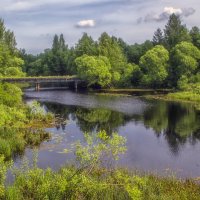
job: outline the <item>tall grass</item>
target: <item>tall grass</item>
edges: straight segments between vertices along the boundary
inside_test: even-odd
[[[200,94],[194,93],[195,92],[190,92],[186,91],[188,92],[181,92],[171,93],[167,95],[167,98],[177,100],[175,99],[179,100],[188,101],[200,102]]]

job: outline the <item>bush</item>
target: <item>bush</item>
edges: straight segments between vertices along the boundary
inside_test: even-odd
[[[0,84],[0,104],[3,104],[10,107],[15,107],[20,105],[21,103],[22,105],[22,92],[20,88],[12,84],[6,83],[2,84]]]

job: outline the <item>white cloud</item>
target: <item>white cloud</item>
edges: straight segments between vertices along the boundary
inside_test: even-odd
[[[82,20],[78,22],[76,26],[80,28],[85,28],[94,27],[96,23],[94,22],[96,21],[89,19],[91,20]]]
[[[190,7],[191,8],[180,8],[168,7],[164,7],[163,12],[162,12],[159,14],[157,14],[153,12],[148,14],[144,17],[140,17],[138,20],[138,23],[140,23],[144,21],[145,22],[157,21],[158,22],[167,20],[171,14],[175,14],[180,16],[183,17],[189,17],[189,16],[194,14],[195,13],[195,9]]]
[[[182,9],[178,8],[177,9],[172,7],[165,7],[163,13],[170,14],[168,15],[175,14],[179,15],[183,13]]]

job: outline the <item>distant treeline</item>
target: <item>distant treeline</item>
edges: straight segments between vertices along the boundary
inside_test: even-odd
[[[69,47],[65,42],[63,34],[54,36],[53,43],[51,49],[47,49],[42,53],[36,56],[26,53],[24,49],[19,51],[15,49],[16,44],[13,33],[9,31],[4,31],[3,41],[7,44],[7,49],[9,49],[8,56],[15,58],[13,64],[2,64],[0,55],[0,74],[4,76],[20,74],[20,67],[23,66],[23,71],[29,76],[77,75],[88,83],[88,86],[113,87],[141,87],[162,88],[160,87],[171,88],[188,89],[188,85],[193,88],[199,88],[200,76],[200,28],[194,27],[189,31],[185,25],[183,25],[179,16],[172,14],[169,19],[163,31],[159,27],[155,32],[152,40],[148,40],[141,44],[136,43],[132,45],[128,44],[121,39],[113,36],[109,36],[106,32],[102,33],[97,42],[85,32],[81,38],[74,47]],[[5,26],[1,25],[0,30],[0,38],[2,38],[1,29],[5,30]],[[0,48],[4,44],[1,42]],[[9,40],[5,38],[14,38]],[[10,35],[9,37],[5,35]],[[1,49],[0,54],[2,53]]]

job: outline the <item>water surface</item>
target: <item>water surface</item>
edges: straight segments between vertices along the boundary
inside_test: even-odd
[[[83,132],[96,132],[100,130],[106,130],[109,135],[115,131],[127,138],[127,145],[128,151],[116,165],[132,168],[136,168],[141,170],[157,172],[163,175],[170,170],[176,173],[178,177],[196,177],[200,176],[200,114],[197,113],[192,105],[184,103],[179,103],[150,100],[138,97],[126,97],[104,96],[82,93],[77,93],[65,90],[60,91],[42,91],[38,92],[30,91],[26,91],[26,96],[31,100],[36,99],[40,101],[46,110],[50,111],[62,117],[66,123],[62,123],[56,127],[48,129],[52,134],[52,139],[42,144],[39,148],[39,158],[38,166],[45,168],[50,167],[54,169],[58,169],[67,162],[70,163],[74,158],[72,154],[65,154],[64,151],[72,147],[77,140],[84,141]],[[33,154],[33,150],[27,148],[25,156],[31,159]],[[16,158],[15,163],[17,164],[21,162],[21,158]]]

